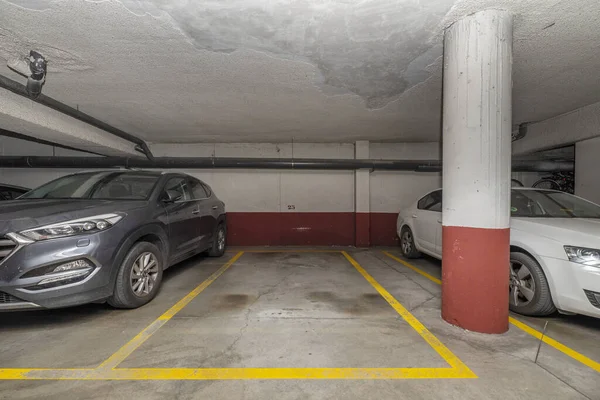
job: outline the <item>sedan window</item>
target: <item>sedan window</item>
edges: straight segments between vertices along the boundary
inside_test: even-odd
[[[511,199],[511,217],[534,217],[557,218],[600,218],[600,206],[567,193],[547,190],[512,190]]]
[[[441,189],[437,191],[433,192],[419,200],[417,207],[418,209],[423,210],[438,212],[442,212],[442,194]]]

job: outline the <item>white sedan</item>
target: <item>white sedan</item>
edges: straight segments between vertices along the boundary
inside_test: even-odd
[[[556,312],[581,314],[600,318],[600,206],[573,195],[552,190],[523,188],[512,188],[511,201],[510,267],[510,310],[526,315],[541,316]],[[430,192],[417,201],[409,208],[400,212],[397,222],[397,230],[403,255],[408,258],[416,258],[425,253],[439,259],[442,257],[442,189]]]

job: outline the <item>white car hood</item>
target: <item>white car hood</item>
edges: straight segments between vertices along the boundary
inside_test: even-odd
[[[576,218],[511,218],[511,229],[526,232],[537,235],[566,244],[594,248],[600,248],[600,219]]]

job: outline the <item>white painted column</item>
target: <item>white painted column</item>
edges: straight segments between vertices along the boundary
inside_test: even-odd
[[[443,267],[442,316],[446,321],[469,330],[488,333],[501,333],[508,329],[509,231],[510,184],[511,173],[512,16],[505,11],[487,10],[466,17],[454,23],[445,33],[444,58],[443,121]]]
[[[600,165],[600,137],[575,143],[575,194],[600,205],[600,183],[598,179],[598,168]]]
[[[370,169],[355,170],[355,245],[358,247],[368,247],[370,244]],[[355,144],[355,159],[369,159],[369,141],[357,141]]]

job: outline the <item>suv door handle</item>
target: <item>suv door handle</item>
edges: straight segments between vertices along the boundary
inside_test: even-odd
[[[442,220],[440,219],[437,220],[438,223],[442,223]]]
[[[418,217],[416,216],[418,215],[414,214],[413,213],[412,218],[416,218],[415,219]]]
[[[217,210],[218,208],[218,206],[214,205],[216,206],[212,206],[213,211],[214,210]]]
[[[200,210],[198,209],[196,209],[192,211],[192,214],[196,215],[194,214],[199,214],[200,212]]]

